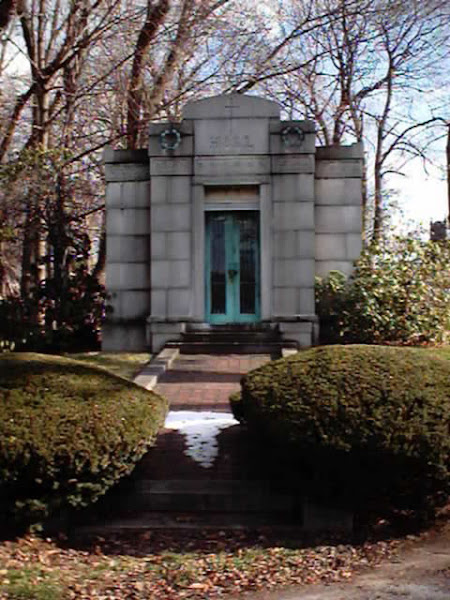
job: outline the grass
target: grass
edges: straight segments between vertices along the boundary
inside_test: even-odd
[[[58,580],[58,574],[33,564],[31,567],[27,567],[7,569],[1,571],[0,580],[2,580],[2,584],[0,588],[7,592],[7,597],[16,600],[64,600],[64,587]]]
[[[148,353],[118,353],[96,352],[87,352],[85,353],[76,353],[68,354],[67,356],[76,360],[81,360],[93,365],[103,367],[115,374],[128,379],[133,379],[147,362],[151,359],[152,355]]]
[[[421,348],[420,351],[430,353],[436,357],[450,361],[450,346],[448,345],[446,346],[439,347]]]

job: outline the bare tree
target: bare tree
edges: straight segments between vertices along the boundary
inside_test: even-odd
[[[52,269],[64,270],[64,230],[72,222],[88,227],[88,220],[101,229],[103,202],[103,184],[99,150],[107,143],[135,149],[145,142],[147,121],[157,118],[178,118],[182,104],[188,99],[226,91],[263,91],[284,104],[286,113],[295,118],[302,114],[316,119],[320,141],[329,144],[364,139],[373,159],[366,164],[375,195],[376,231],[381,230],[386,176],[399,168],[398,159],[420,150],[416,125],[429,121],[428,116],[417,117],[413,109],[401,112],[403,99],[420,96],[424,72],[431,73],[431,62],[444,52],[433,48],[444,38],[444,15],[439,0],[421,5],[413,0],[406,7],[384,0],[283,0],[255,3],[251,0],[150,0],[143,6],[124,0],[75,0],[68,4],[59,0],[20,0],[13,24],[3,29],[2,66],[18,51],[29,70],[13,81],[9,67],[3,67],[0,101],[0,162],[8,169],[30,161],[58,171],[48,190],[35,185],[33,194],[15,193],[17,211],[1,202],[6,221],[19,225],[22,253],[23,293],[45,276],[42,257],[50,252],[56,258]],[[104,262],[104,237],[95,240],[100,254],[94,273],[101,278]],[[373,149],[367,141],[376,139]]]
[[[29,72],[22,77],[22,90],[17,96],[0,129],[0,159],[11,174],[15,173],[27,190],[26,177],[22,177],[20,165],[26,170],[30,167],[47,169],[45,158],[53,159],[53,148],[65,148],[69,143],[69,130],[74,117],[77,87],[81,74],[86,51],[114,25],[120,0],[77,0],[71,3],[62,3],[58,0],[41,0],[37,2],[22,0],[18,8],[19,29],[9,32],[10,45],[20,49],[22,59],[21,64],[27,61]],[[50,198],[59,198],[60,204],[53,213],[63,215],[63,200],[66,196],[61,185],[51,193],[40,185],[32,185],[22,199],[22,217],[16,222],[22,229],[21,276],[21,293],[25,297],[44,280],[46,263],[44,259],[47,252]],[[15,189],[14,182],[10,181],[11,187],[10,191]]]
[[[185,58],[191,57],[198,48],[198,34],[208,21],[219,9],[228,4],[229,0],[181,0],[176,4],[166,0],[160,0],[156,3],[148,1],[146,19],[140,30],[133,55],[131,71],[127,94],[127,146],[134,149],[139,143],[139,136],[146,124],[141,122],[141,118],[144,107],[147,118],[157,113],[164,98],[167,88],[170,87]],[[154,42],[159,30],[164,25],[172,25],[172,33],[171,38],[160,58],[160,66],[156,67],[156,62],[151,65],[151,54],[149,50]],[[146,68],[152,71],[152,79],[150,89],[145,93],[143,88]],[[208,37],[208,33],[201,38]]]
[[[21,28],[8,34],[10,46],[19,50],[29,66],[29,74],[24,73],[14,101],[9,97],[0,105],[5,117],[0,128],[0,157],[5,167],[33,162],[33,151],[39,159],[34,166],[44,168],[45,156],[53,164],[55,149],[64,150],[58,157],[58,175],[51,193],[44,192],[40,186],[32,186],[33,194],[18,195],[13,185],[20,209],[16,218],[22,232],[22,292],[25,296],[46,276],[44,256],[52,253],[52,266],[58,278],[63,270],[65,251],[63,230],[70,220],[84,220],[102,210],[103,200],[99,150],[107,143],[127,144],[132,148],[143,142],[147,121],[171,110],[171,104],[196,89],[195,81],[211,81],[218,69],[209,69],[207,53],[203,51],[218,22],[212,20],[223,18],[228,0],[149,0],[146,10],[122,0],[80,0],[64,5],[57,0],[23,3],[18,22]],[[104,266],[104,232],[98,243],[98,260],[93,273],[101,278]],[[88,206],[91,198],[95,206]]]
[[[436,81],[437,65],[445,65],[447,31],[449,22],[444,2],[425,3],[411,2],[406,6],[401,3],[387,3],[383,0],[363,2],[356,5],[349,0],[324,0],[322,12],[330,15],[325,25],[315,29],[303,38],[303,54],[310,59],[304,67],[267,83],[266,91],[281,99],[289,111],[298,115],[301,109],[318,124],[319,139],[327,145],[351,141],[365,141],[370,160],[365,163],[365,183],[363,190],[363,201],[367,223],[371,238],[377,239],[382,233],[386,177],[401,170],[402,166],[409,157],[421,154],[421,143],[416,134],[433,120],[432,113],[426,118],[414,110],[414,102],[420,100],[428,81]],[[369,188],[373,190],[373,206],[368,206]]]
[[[387,15],[379,15],[377,22],[377,27],[380,34],[379,53],[385,64],[384,84],[377,100],[365,108],[365,113],[375,126],[376,136],[374,159],[374,203],[372,240],[377,241],[383,233],[384,192],[384,182],[386,177],[393,173],[401,173],[403,165],[412,157],[424,157],[424,145],[418,134],[425,128],[437,122],[431,113],[425,120],[414,111],[413,102],[419,100],[425,87],[435,86],[437,82],[436,66],[444,64],[450,55],[443,39],[445,14],[439,3],[430,6],[418,4],[405,14],[400,6],[391,18]],[[404,111],[409,100],[410,112]]]
[[[16,10],[17,4],[17,0],[0,0],[0,31],[8,26]]]
[[[154,38],[159,28],[163,23],[170,9],[170,0],[161,0],[154,4],[149,0],[147,6],[147,11],[146,18],[137,38],[129,81],[127,101],[127,144],[130,149],[136,148],[138,139],[140,115],[142,106],[142,98],[143,92],[142,88],[143,68],[145,63],[146,53]]]

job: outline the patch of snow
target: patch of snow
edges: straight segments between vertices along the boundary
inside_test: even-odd
[[[225,429],[238,423],[230,413],[225,413],[205,411],[169,411],[166,418],[165,427],[168,429],[176,430],[185,436],[187,448],[184,453],[205,468],[211,468],[218,455],[218,449],[217,436],[221,430]]]

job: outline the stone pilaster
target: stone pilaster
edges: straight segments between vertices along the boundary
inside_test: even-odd
[[[108,148],[104,154],[106,185],[106,226],[107,230],[106,285],[108,293],[107,308],[107,320],[103,327],[102,346],[105,351],[117,351],[122,350],[141,351],[146,349],[145,330],[145,322],[150,309],[150,250],[149,171],[147,151],[114,151]]]

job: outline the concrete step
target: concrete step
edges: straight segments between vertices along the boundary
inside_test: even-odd
[[[287,342],[284,339],[283,343],[273,342],[250,343],[236,341],[222,342],[193,342],[173,341],[166,344],[166,348],[178,348],[181,354],[269,354],[275,358],[281,357],[283,348],[288,347],[297,348],[296,342]]]
[[[218,480],[154,480],[144,479],[136,482],[132,489],[126,494],[115,499],[116,506],[126,510],[127,505],[133,511],[178,513],[176,512],[201,513],[205,512],[218,513],[294,513],[299,502],[296,496],[274,488],[266,481]]]
[[[184,342],[197,342],[230,343],[245,343],[249,344],[254,343],[281,343],[281,338],[278,333],[270,331],[257,331],[253,332],[245,331],[191,331],[181,334],[181,340]]]
[[[229,353],[238,354],[269,354],[276,358],[281,357],[283,348],[291,348],[298,349],[297,341],[283,340],[277,326],[270,323],[249,323],[244,324],[213,325],[209,324],[188,324],[185,331],[181,335],[179,340],[174,340],[167,343],[166,347],[170,349],[179,349],[180,353],[186,354],[190,353],[195,354],[225,354]]]
[[[278,326],[272,323],[259,322],[255,323],[236,323],[217,325],[219,324],[201,323],[186,323],[186,332],[237,332],[264,332],[279,333],[279,329]]]
[[[350,533],[353,529],[353,514],[345,510],[319,506],[304,499],[298,501],[293,509],[285,510],[265,510],[256,511],[232,510],[219,511],[182,509],[169,511],[161,510],[138,509],[133,505],[126,507],[119,507],[116,501],[109,506],[103,505],[101,511],[96,510],[95,505],[79,513],[72,521],[72,529],[78,533],[103,533],[110,531],[149,529],[221,529],[225,530],[238,529],[262,529],[266,527],[272,530],[299,531],[315,533],[321,532]],[[57,524],[55,531],[60,531],[60,525]]]
[[[156,530],[220,530],[224,531],[241,530],[257,530],[261,532],[268,530],[271,534],[278,533],[283,535],[304,533],[305,529],[302,524],[284,513],[275,514],[255,513],[216,513],[206,512],[198,513],[176,512],[170,513],[153,511],[126,515],[105,519],[100,518],[82,521],[76,528],[77,535],[90,534],[104,534],[114,532]]]

